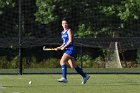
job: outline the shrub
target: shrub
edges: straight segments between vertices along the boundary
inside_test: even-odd
[[[140,64],[140,50],[138,50],[137,53],[136,63],[139,64]]]
[[[83,63],[81,63],[83,67],[88,68],[93,67],[93,61],[92,57],[91,57],[88,55],[82,55],[84,56],[79,56],[77,57],[77,61],[78,63],[82,62]],[[78,64],[78,65],[79,65],[80,64]]]

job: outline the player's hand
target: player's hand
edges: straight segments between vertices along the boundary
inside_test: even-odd
[[[65,48],[66,47],[61,47],[61,50],[64,50]]]
[[[58,47],[54,49],[56,49],[56,51],[61,50],[61,49],[62,48]]]

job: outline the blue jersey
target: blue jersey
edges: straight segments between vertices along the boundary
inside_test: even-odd
[[[66,31],[62,31],[61,36],[63,37],[61,37],[63,41],[64,47],[66,45],[69,39],[67,31],[69,30],[69,29]],[[69,47],[73,47],[73,41],[67,46]]]
[[[64,48],[64,53],[65,53],[71,57],[75,57],[75,53],[74,49],[73,40],[66,48],[65,50]],[[69,29],[66,31],[62,31],[62,33],[61,33],[64,46],[66,45],[69,39],[67,31],[69,30]]]

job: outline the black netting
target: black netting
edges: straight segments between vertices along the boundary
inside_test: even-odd
[[[75,1],[71,0],[65,1],[66,0],[62,0],[54,1],[56,0],[49,1],[45,0],[41,2],[39,1],[41,0],[21,0],[21,14],[19,14],[19,4],[18,0],[12,0],[9,4],[5,4],[5,6],[1,7],[0,22],[0,29],[1,33],[0,46],[5,48],[11,46],[15,46],[17,47],[19,43],[19,39],[20,37],[21,41],[21,47],[25,48],[26,47],[42,46],[46,44],[56,44],[56,45],[61,43],[61,40],[57,41],[55,40],[60,39],[60,33],[62,29],[61,24],[61,20],[64,16],[68,16],[70,20],[71,26],[74,31],[74,34],[76,41],[77,46],[79,43],[84,46],[91,47],[101,47],[105,48],[108,47],[110,42],[118,41],[122,48],[127,49],[136,49],[140,48],[139,39],[140,34],[139,31],[140,22],[139,17],[140,17],[138,5],[136,5],[136,2],[128,2],[129,6],[124,6],[127,0],[108,1],[96,0],[95,1],[89,0]],[[129,13],[125,15],[123,15],[123,13],[128,13],[124,11],[128,11]],[[21,23],[19,23],[19,17],[21,17]],[[21,29],[19,30],[19,24],[21,24]],[[21,36],[19,37],[19,36],[19,32],[20,30]],[[115,33],[115,37],[113,37],[113,33]],[[90,39],[91,42],[86,42]],[[119,7],[121,8],[123,9],[119,9]],[[121,11],[120,13],[117,12]],[[129,4],[132,3],[134,4]],[[40,5],[43,4],[45,5]],[[130,14],[133,13],[132,15]],[[80,35],[83,34],[85,35]],[[122,15],[121,14],[122,11]]]

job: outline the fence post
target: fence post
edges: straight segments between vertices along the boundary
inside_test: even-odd
[[[83,69],[83,57],[82,59],[83,55],[83,48],[81,44],[80,49],[81,59],[80,57],[81,65],[81,69]]]
[[[22,22],[21,15],[22,17],[21,4],[21,0],[19,0],[19,26],[18,39],[18,55],[19,69],[19,74],[22,75],[22,66],[21,53],[21,36],[22,26]]]

